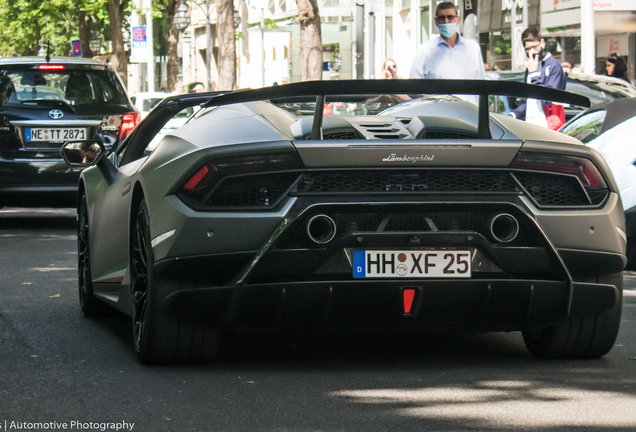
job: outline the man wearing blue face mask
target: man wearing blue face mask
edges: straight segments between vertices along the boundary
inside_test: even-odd
[[[480,48],[477,42],[459,36],[459,26],[460,18],[454,3],[446,1],[437,5],[435,17],[435,23],[439,30],[441,37],[429,41],[421,45],[415,54],[409,78],[454,79],[485,79],[485,70]],[[478,96],[461,96],[461,98],[478,104]]]

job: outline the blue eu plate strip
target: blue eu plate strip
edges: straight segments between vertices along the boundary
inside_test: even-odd
[[[353,250],[353,277],[366,277],[366,268],[365,255],[366,255],[365,251],[359,251]]]
[[[26,138],[25,136],[26,141],[31,141],[31,128],[27,128],[26,127],[25,132]]]

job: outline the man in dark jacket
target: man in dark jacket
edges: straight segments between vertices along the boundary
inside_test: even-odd
[[[545,43],[536,28],[528,28],[522,34],[522,39],[528,60],[526,65],[525,82],[557,89],[564,90],[566,83],[566,76],[559,61],[552,57],[550,53],[545,51]],[[509,116],[556,130],[565,123],[565,114],[563,106],[547,101],[541,101],[530,99],[511,112]]]

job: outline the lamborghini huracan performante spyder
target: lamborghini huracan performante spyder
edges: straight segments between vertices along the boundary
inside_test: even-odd
[[[117,149],[109,154],[100,142],[66,142],[61,151],[69,163],[77,164],[86,145],[97,146],[102,152],[80,176],[78,211],[79,289],[81,310],[93,316],[108,304],[131,316],[135,346],[141,361],[160,364],[210,362],[219,352],[219,332],[405,332],[452,328],[476,331],[521,331],[529,352],[540,358],[586,358],[602,356],[612,348],[619,329],[626,244],[623,209],[614,179],[600,154],[571,137],[488,112],[488,95],[520,96],[589,107],[589,100],[583,96],[517,82],[421,80],[308,82],[220,95],[184,95],[164,99]],[[164,124],[180,111],[196,105],[203,106],[185,125],[154,141]],[[427,102],[400,102],[414,95],[481,95],[479,107],[457,98],[433,97]],[[397,101],[390,109],[371,116],[353,99],[365,97],[373,107],[383,98]]]

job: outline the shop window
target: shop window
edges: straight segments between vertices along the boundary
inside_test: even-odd
[[[498,66],[500,70],[511,70],[511,40],[510,31],[503,31],[501,32],[492,32],[491,47],[494,66]]]
[[[410,10],[411,6],[411,0],[401,0],[400,5],[400,10]]]

